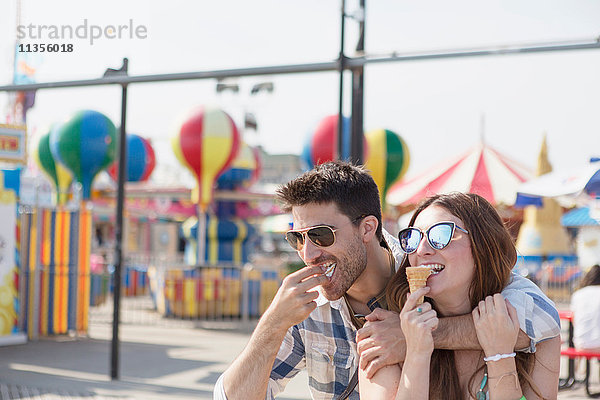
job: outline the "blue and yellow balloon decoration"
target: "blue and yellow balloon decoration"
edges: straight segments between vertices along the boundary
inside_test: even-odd
[[[54,124],[47,133],[41,136],[37,146],[34,150],[34,158],[39,167],[44,171],[54,184],[56,192],[56,205],[63,205],[67,203],[69,190],[73,179],[71,172],[52,155],[50,143],[50,137],[53,131],[57,131],[61,128],[59,124]]]
[[[237,156],[233,161],[231,165],[217,180],[217,188],[221,189],[232,190],[243,188],[249,185],[258,167],[258,162],[252,148],[244,142],[242,142]]]
[[[255,234],[255,228],[240,218],[220,218],[214,215],[207,215],[206,254],[206,264],[211,265],[216,265],[220,263],[230,263],[233,265],[242,265],[248,262],[249,248],[249,244],[248,239]],[[183,234],[189,245],[186,248],[186,261],[190,264],[196,264],[195,250],[197,238],[197,218],[192,216],[182,224]]]

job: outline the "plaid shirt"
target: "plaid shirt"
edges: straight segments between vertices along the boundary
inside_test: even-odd
[[[307,319],[289,329],[276,357],[270,376],[266,399],[273,399],[300,370],[307,368],[309,380],[309,388],[313,399],[334,399],[344,391],[357,368],[359,357],[357,353],[355,337],[356,331],[352,323],[349,310],[343,298],[335,301],[328,301],[321,295],[317,300],[318,306]],[[513,274],[511,281],[502,293],[517,310],[520,326],[531,337],[531,345],[528,351],[535,351],[535,343],[556,336],[560,333],[560,320],[553,302],[546,297],[537,286],[530,281],[517,275]],[[403,254],[396,239],[384,231],[384,236],[396,259],[396,266],[400,265]],[[214,400],[226,400],[221,377],[217,382],[214,393]],[[359,399],[358,386],[348,398],[354,400]],[[370,305],[371,310],[377,307],[376,303]]]

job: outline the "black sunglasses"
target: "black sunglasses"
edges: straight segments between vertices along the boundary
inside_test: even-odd
[[[417,228],[413,227],[406,228],[400,231],[398,236],[402,250],[408,254],[414,253],[417,249],[423,237],[426,236],[428,242],[433,249],[440,250],[446,247],[452,239],[455,229],[457,229],[468,234],[468,231],[452,222],[448,221],[443,221],[433,225],[424,232]]]
[[[298,251],[302,250],[305,242],[305,238],[307,238],[315,245],[321,247],[329,247],[333,245],[336,239],[335,232],[338,230],[326,225],[321,225],[298,230],[291,230],[285,233],[285,237],[287,241],[294,250]],[[361,215],[350,222],[354,223],[367,216],[368,215]]]

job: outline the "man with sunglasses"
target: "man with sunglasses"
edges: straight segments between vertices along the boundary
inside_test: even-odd
[[[366,318],[372,321],[359,331],[366,353],[373,357],[371,370],[402,361],[405,345],[397,314],[386,310],[385,288],[404,255],[401,246],[408,252],[425,236],[431,246],[440,249],[449,243],[455,230],[463,229],[452,223],[440,223],[424,232],[417,230],[402,231],[401,243],[382,229],[379,193],[375,182],[364,169],[338,161],[320,165],[288,183],[277,191],[285,211],[291,211],[295,227],[285,237],[307,266],[285,277],[273,301],[260,320],[246,348],[218,380],[214,392],[214,399],[273,399],[301,369],[306,368],[309,376],[309,387],[312,398],[341,399],[359,399],[356,387],[359,359],[356,343],[357,330],[363,326]],[[453,333],[439,339],[446,348],[463,345],[479,347],[471,317],[441,318],[439,330]],[[532,339],[549,338],[557,335],[561,331],[556,321],[545,325],[534,319],[531,324]],[[533,313],[552,303],[532,284],[535,300],[529,299],[529,308],[535,308]],[[384,356],[377,352],[382,341],[388,344],[385,348],[397,348],[396,354]],[[525,348],[529,345],[530,338],[524,333],[521,342]],[[463,337],[474,338],[475,343],[463,343]],[[525,312],[520,305],[516,304],[518,312]],[[511,294],[504,295],[512,301]]]

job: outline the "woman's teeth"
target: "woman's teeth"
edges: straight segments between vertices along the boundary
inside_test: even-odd
[[[438,264],[430,264],[426,265],[422,265],[431,268],[431,275],[433,275],[437,274],[442,271],[445,267],[444,265]]]

